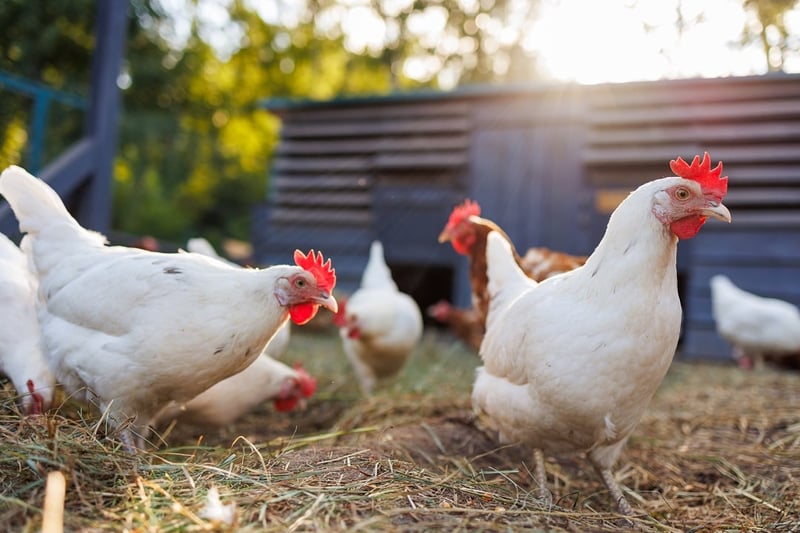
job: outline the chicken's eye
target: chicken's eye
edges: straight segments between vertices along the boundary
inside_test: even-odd
[[[681,187],[675,190],[675,196],[678,200],[683,201],[688,200],[690,196],[690,192],[685,188]]]
[[[302,279],[303,278],[299,278],[295,280],[295,287],[296,287],[300,289],[305,288],[307,284],[306,280]]]

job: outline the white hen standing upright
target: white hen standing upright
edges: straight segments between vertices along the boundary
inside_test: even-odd
[[[38,283],[35,274],[31,271],[25,254],[10,239],[0,232],[0,319],[0,372],[8,376],[18,393],[23,413],[29,414],[41,414],[51,406],[55,384],[55,377],[50,370],[42,350],[39,324],[37,317],[36,304]]]
[[[363,392],[367,394],[371,393],[378,379],[391,377],[399,372],[420,340],[423,328],[421,312],[415,301],[408,295],[399,291],[384,260],[382,243],[374,241],[371,245],[369,258],[359,288],[341,306],[334,322],[340,327],[340,334],[345,352],[355,371]]]
[[[711,277],[712,311],[718,333],[734,347],[734,358],[743,366],[753,365],[757,368],[763,367],[766,358],[773,358],[778,361],[785,357],[800,356],[800,310],[795,305],[779,299],[762,297],[743,290],[732,283],[728,277],[721,275]]]
[[[680,159],[670,164],[677,176],[646,183],[631,193],[612,213],[604,236],[584,266],[538,283],[525,276],[515,262],[507,241],[494,232],[489,236],[487,252],[490,304],[486,334],[480,352],[484,365],[478,371],[471,399],[481,422],[499,434],[501,441],[522,443],[534,448],[535,476],[542,492],[546,486],[543,453],[586,452],[623,515],[633,512],[610,471],[670,365],[679,339],[681,312],[676,279],[677,240],[693,237],[709,216],[730,222],[730,214],[721,201],[727,191],[727,178],[720,178],[721,164],[711,171],[707,153],[702,163],[696,157],[691,167]]]
[[[332,295],[336,275],[320,254],[294,252],[297,266],[281,265],[261,270],[234,268],[214,259],[192,253],[159,253],[117,246],[106,246],[100,236],[81,227],[51,188],[19,167],[9,167],[0,175],[0,191],[9,202],[30,242],[30,252],[38,274],[43,306],[39,317],[47,356],[58,380],[72,393],[83,392],[85,400],[95,398],[101,411],[106,412],[128,448],[134,450],[133,432],[138,435],[136,444],[142,448],[152,418],[170,402],[184,403],[221,380],[240,371],[252,363],[287,318],[301,325],[311,319],[321,305],[335,312],[338,306]],[[130,429],[123,423],[132,420]]]

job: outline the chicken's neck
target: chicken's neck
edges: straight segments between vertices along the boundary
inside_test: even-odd
[[[650,287],[661,287],[664,282],[669,287],[676,286],[676,262],[678,238],[652,214],[650,201],[644,201],[651,196],[636,197],[635,193],[624,202],[617,209],[611,216],[604,236],[582,269],[582,274],[590,277],[593,285],[606,286],[614,290],[625,286],[633,288]]]

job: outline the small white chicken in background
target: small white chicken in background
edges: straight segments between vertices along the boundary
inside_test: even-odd
[[[36,308],[38,282],[36,277],[29,267],[28,260],[24,253],[5,235],[0,233],[0,321],[0,371],[9,378],[17,391],[23,413],[28,414],[41,414],[52,405],[55,383],[55,376],[51,371],[42,350],[40,331]]]
[[[723,275],[715,275],[711,279],[712,312],[719,335],[733,346],[733,356],[743,368],[762,369],[766,360],[781,363],[790,363],[789,359],[800,360],[800,310],[795,305],[779,299],[762,297],[743,290],[733,284],[729,278]]]
[[[701,164],[697,156],[690,167],[680,158],[669,165],[676,175],[643,184],[629,195],[611,215],[604,237],[583,266],[537,283],[525,275],[515,261],[509,242],[494,231],[488,235],[487,256],[490,304],[486,333],[480,351],[484,366],[478,369],[471,399],[480,424],[497,434],[503,443],[521,443],[534,449],[535,479],[542,493],[547,494],[543,453],[585,452],[604,482],[622,514],[632,515],[631,507],[610,471],[669,367],[678,342],[682,314],[677,287],[676,260],[678,240],[694,237],[709,216],[730,222],[730,213],[721,202],[727,190],[727,178],[721,178],[722,164],[711,170],[707,153]]]
[[[217,383],[183,405],[172,403],[157,416],[159,425],[177,418],[180,422],[200,427],[223,427],[231,424],[266,401],[273,401],[277,411],[285,412],[305,403],[306,399],[312,396],[316,388],[316,381],[298,364],[293,368],[273,358],[282,356],[286,351],[290,337],[288,320],[278,331],[256,360],[245,369]],[[205,238],[192,238],[187,243],[187,251],[208,256],[238,267],[218,255],[212,245]]]
[[[76,397],[96,401],[130,451],[143,447],[153,418],[170,402],[185,403],[216,383],[248,367],[288,318],[301,325],[312,319],[321,305],[336,313],[337,303],[332,295],[336,276],[329,260],[324,263],[322,254],[294,252],[295,266],[281,265],[263,269],[234,268],[214,259],[191,253],[159,253],[118,246],[106,247],[103,236],[80,227],[51,187],[14,165],[0,174],[0,192],[7,199],[30,243],[29,250],[40,282],[40,324],[46,355],[58,381]]]
[[[345,301],[341,302],[339,312],[335,315],[334,322],[339,328],[344,350],[355,371],[362,391],[367,395],[372,392],[378,380],[394,376],[400,371],[421,339],[423,328],[421,312],[415,301],[408,295],[399,291],[384,260],[382,243],[374,241],[371,245],[369,258],[358,289]]]

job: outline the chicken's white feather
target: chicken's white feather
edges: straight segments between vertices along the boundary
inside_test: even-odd
[[[385,261],[382,243],[379,241],[373,241],[370,248],[369,258],[361,279],[360,288],[365,289],[380,289],[387,288],[397,290],[397,286],[393,279],[389,268]]]
[[[280,359],[286,353],[291,336],[291,322],[287,320],[270,341],[264,351],[269,356]],[[200,237],[187,239],[187,251],[218,260],[226,264],[239,268],[240,266],[233,262],[221,256],[207,239]]]
[[[28,260],[25,255],[10,239],[0,232],[0,317],[0,372],[9,377],[20,397],[23,411],[31,413],[34,408],[34,403],[29,393],[28,384],[29,379],[35,391],[41,396],[44,410],[49,408],[53,398],[55,378],[49,367],[43,351],[36,307],[38,283],[35,274],[30,270]]]
[[[173,402],[156,417],[161,422],[180,417],[181,422],[203,427],[223,427],[232,423],[242,416],[267,401],[276,398],[282,389],[286,387],[288,381],[296,379],[297,372],[285,364],[270,357],[265,351],[244,370],[215,384],[183,405]]]
[[[492,317],[511,304],[512,300],[517,298],[528,289],[535,287],[538,283],[526,275],[519,267],[514,258],[510,243],[497,232],[491,231],[487,237],[487,245],[486,249],[487,263],[488,290],[490,297],[490,306],[487,318],[487,326]]]

